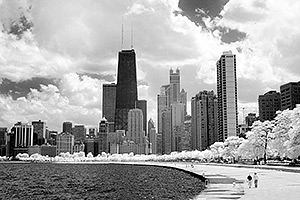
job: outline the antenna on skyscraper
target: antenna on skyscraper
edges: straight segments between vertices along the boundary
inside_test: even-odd
[[[122,17],[122,22],[121,35],[121,50],[123,50],[123,15]]]
[[[132,20],[131,23],[131,49],[133,49],[133,31]]]

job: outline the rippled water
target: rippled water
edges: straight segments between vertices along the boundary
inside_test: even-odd
[[[186,173],[177,170],[152,166],[148,166],[113,164],[62,164],[40,163],[0,163],[0,198],[5,199],[189,199],[199,194],[203,188],[203,183],[198,179]]]

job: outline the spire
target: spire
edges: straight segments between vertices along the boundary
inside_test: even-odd
[[[122,17],[122,22],[121,35],[121,50],[123,50],[123,15]]]
[[[131,23],[131,49],[133,49],[133,31],[132,20]]]

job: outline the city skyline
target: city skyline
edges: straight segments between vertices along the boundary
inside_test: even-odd
[[[179,67],[181,74],[181,86],[188,94],[188,113],[190,114],[191,97],[201,90],[216,90],[216,63],[223,51],[231,50],[236,56],[237,64],[239,124],[244,108],[245,114],[252,112],[258,113],[258,96],[272,90],[279,91],[279,86],[289,82],[299,82],[300,72],[298,68],[298,60],[300,27],[298,22],[300,3],[292,1],[279,2],[275,1],[241,1],[231,0],[223,7],[219,1],[180,1],[123,1],[115,5],[109,1],[75,1],[54,1],[50,3],[46,1],[0,1],[0,39],[1,56],[0,61],[0,126],[11,127],[18,121],[27,122],[40,120],[45,121],[50,130],[61,130],[63,121],[70,121],[74,124],[84,124],[88,126],[97,126],[102,117],[102,84],[116,82],[117,55],[121,48],[121,27],[123,15],[124,30],[123,34],[124,40],[123,49],[130,49],[131,43],[136,51],[138,92],[139,99],[146,99],[148,103],[148,119],[152,118],[157,124],[156,99],[160,86],[167,82],[169,69]],[[21,34],[10,28],[11,23],[21,18],[22,14],[34,25],[27,24],[31,31]],[[8,35],[9,31],[15,35]]]

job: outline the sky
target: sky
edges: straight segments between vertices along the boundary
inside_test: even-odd
[[[188,112],[190,108],[190,99],[202,90],[216,90],[216,63],[224,51],[230,50],[236,55],[237,71],[239,123],[250,112],[258,113],[258,96],[272,90],[279,90],[280,85],[290,82],[300,82],[300,2],[289,0],[282,1],[276,0],[100,0],[0,0],[0,127],[12,127],[17,121],[29,122],[41,119],[46,122],[49,129],[61,131],[63,121],[71,121],[75,124],[83,124],[96,127],[102,117],[102,84],[116,82],[117,56],[122,47],[122,20],[123,22],[123,49],[130,49],[132,44],[135,50],[137,63],[138,97],[148,101],[148,119],[152,118],[156,122],[156,99],[161,86],[169,83],[169,68],[180,68],[181,78],[181,86],[188,94]]]

